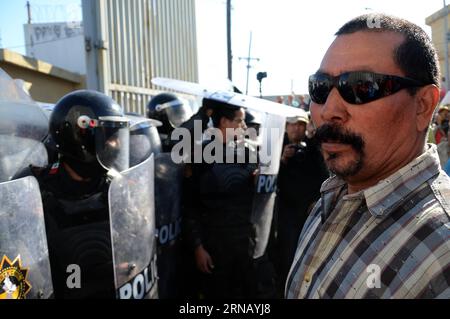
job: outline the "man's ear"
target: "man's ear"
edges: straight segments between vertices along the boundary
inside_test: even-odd
[[[426,130],[430,123],[434,111],[436,107],[439,102],[439,88],[435,85],[427,85],[419,90],[416,94],[416,103],[418,103],[418,106],[416,110],[416,126],[418,131],[422,131]]]

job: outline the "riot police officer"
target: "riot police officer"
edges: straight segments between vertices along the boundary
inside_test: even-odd
[[[171,93],[162,93],[153,97],[147,105],[147,117],[159,121],[163,124],[157,127],[162,145],[162,153],[155,155],[155,203],[156,225],[158,237],[158,270],[159,278],[158,285],[160,298],[176,298],[191,295],[191,288],[195,286],[195,282],[191,280],[193,267],[189,266],[190,256],[186,256],[185,244],[180,235],[181,215],[181,203],[183,174],[190,174],[183,171],[190,171],[190,167],[175,163],[172,159],[170,151],[178,141],[172,139],[172,134],[175,128],[181,127],[186,129],[191,133],[190,147],[183,155],[189,163],[189,155],[193,155],[195,136],[194,129],[196,120],[201,122],[199,136],[207,128],[210,112],[206,112],[207,107],[200,108],[196,114],[192,116],[192,110],[187,101]]]
[[[160,93],[152,98],[147,105],[147,117],[159,121],[163,124],[157,128],[162,142],[164,152],[169,152],[173,146],[170,140],[170,136],[174,128],[179,127],[185,122],[191,118],[192,114],[192,110],[186,101],[178,97],[172,93]]]
[[[251,220],[254,186],[254,175],[258,164],[249,161],[237,162],[238,152],[236,140],[241,138],[228,129],[245,130],[245,113],[242,108],[214,100],[205,99],[207,103],[216,105],[212,114],[212,120],[215,128],[219,130],[221,134],[216,135],[214,140],[205,142],[204,149],[211,146],[211,143],[218,143],[217,151],[223,151],[224,157],[213,162],[208,161],[192,165],[192,174],[186,177],[184,190],[185,206],[183,232],[190,246],[192,256],[200,273],[206,298],[243,298],[252,296],[252,288],[249,282],[249,275],[252,265],[252,257],[255,245],[255,234]],[[229,156],[230,152],[234,160],[229,162]]]
[[[106,172],[119,172],[127,168],[129,160],[128,145],[129,140],[128,121],[123,115],[121,107],[109,97],[98,92],[82,90],[71,93],[62,98],[55,106],[50,118],[50,133],[59,154],[59,161],[46,168],[35,173],[40,185],[42,195],[52,275],[56,298],[115,298],[113,263],[108,203],[108,191],[110,180]],[[81,279],[76,288],[68,286],[68,268],[71,264],[79,268]]]
[[[147,105],[147,117],[160,121],[163,123],[158,129],[163,146],[163,152],[170,152],[172,148],[178,141],[172,138],[172,133],[174,129],[180,127],[188,130],[191,137],[191,144],[192,148],[190,154],[185,154],[187,159],[186,162],[192,162],[194,157],[194,143],[201,143],[202,134],[208,127],[215,103],[211,104],[208,99],[204,99],[202,105],[194,115],[192,111],[195,107],[191,107],[187,101],[178,97],[172,93],[162,93],[153,97]],[[196,127],[200,128],[199,132],[194,131]]]
[[[42,141],[48,133],[48,120],[41,108],[15,82],[9,75],[0,68],[0,221],[0,299],[27,299],[48,298],[53,295],[53,291],[47,245],[41,197],[38,184],[35,178],[31,176],[22,176],[29,165],[42,166],[47,165],[47,153]]]

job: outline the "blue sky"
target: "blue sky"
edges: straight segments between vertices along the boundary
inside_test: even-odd
[[[0,34],[2,47],[8,48],[21,53],[25,53],[23,28],[23,24],[27,23],[27,17],[26,0],[0,0]],[[59,22],[69,20],[75,21],[81,19],[81,0],[30,0],[31,10],[33,22],[37,23],[42,22]]]
[[[263,93],[268,95],[287,94],[292,90],[296,93],[305,93],[307,89],[307,77],[317,69],[328,46],[334,39],[333,35],[342,24],[357,15],[369,12],[384,12],[402,17],[419,24],[431,35],[431,29],[425,25],[425,18],[444,6],[441,0],[289,0],[233,0],[233,27],[232,31],[233,45],[233,81],[241,90],[245,90],[246,80],[246,63],[238,58],[248,55],[249,34],[253,34],[252,56],[260,58],[260,62],[254,62],[250,72],[249,94],[258,95],[259,86],[256,77],[256,72],[265,71],[269,76],[263,80]],[[227,76],[226,55],[225,0],[196,0],[200,83],[223,85]],[[0,33],[2,46],[23,53],[25,52],[24,46],[23,25],[27,21],[26,0],[0,0]],[[31,0],[33,22],[52,22],[81,19],[81,0]]]

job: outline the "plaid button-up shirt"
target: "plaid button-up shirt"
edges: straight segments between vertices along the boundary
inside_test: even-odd
[[[351,195],[347,195],[347,184],[342,180],[334,176],[324,183],[321,190],[322,196],[310,214],[301,233],[297,250],[286,285],[286,298],[450,298],[450,179],[440,168],[436,147],[433,145],[422,155],[386,179],[374,186]]]

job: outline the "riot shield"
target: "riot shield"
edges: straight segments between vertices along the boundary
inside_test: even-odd
[[[4,70],[0,68],[0,101],[21,101],[26,102],[35,103],[27,92],[23,88],[19,82],[12,79]]]
[[[181,200],[183,173],[183,166],[172,161],[170,153],[162,153],[155,156],[155,202],[156,224],[158,243],[158,257],[157,262],[159,278],[158,282],[159,298],[176,298],[180,281],[181,260],[181,249],[179,240],[179,236],[181,231]]]
[[[255,196],[253,203],[252,222],[255,226],[256,234],[256,244],[254,254],[254,258],[256,259],[264,255],[268,243],[274,208],[275,203],[277,174],[279,169],[285,128],[285,118],[275,114],[265,114],[260,131],[262,143],[259,153],[259,173],[257,177]]]
[[[48,121],[43,111],[36,104],[10,101],[0,101],[0,182],[12,180],[16,173],[30,165],[43,167],[47,164],[47,153],[44,146],[41,142],[46,136],[48,131]]]
[[[146,161],[123,172],[113,180],[110,186],[108,195],[109,201],[111,235],[116,293],[118,299],[136,299],[157,298],[156,248],[154,202],[154,158],[152,154]]]
[[[49,298],[53,295],[52,279],[51,275],[45,226],[41,197],[38,182],[33,176],[8,182],[0,183],[0,255],[1,259],[0,272],[0,299],[26,299]]]
[[[251,96],[240,94],[230,91],[224,91],[218,88],[206,87],[197,83],[190,82],[167,78],[158,77],[152,78],[151,82],[155,85],[167,88],[188,94],[197,96],[201,96],[245,108],[253,109],[253,110],[270,114],[276,114],[283,117],[288,117],[295,116],[299,113],[299,109],[297,108],[281,104]]]

